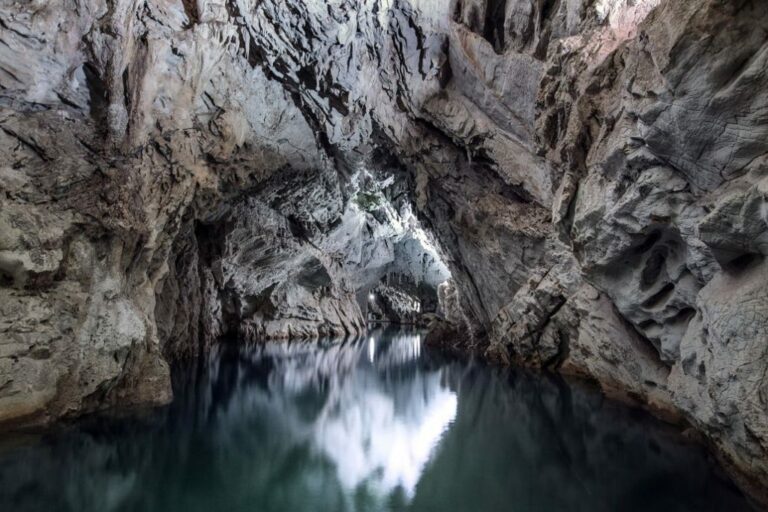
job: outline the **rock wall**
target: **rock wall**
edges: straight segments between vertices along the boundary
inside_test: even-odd
[[[408,293],[401,288],[381,284],[373,289],[369,298],[370,302],[368,308],[368,319],[374,319],[379,322],[408,325],[415,325],[419,324],[421,320],[422,304],[417,297]]]
[[[5,6],[0,27],[0,190],[0,421],[53,418],[124,400],[153,403],[169,399],[166,358],[192,355],[224,335],[311,336],[361,329],[355,294],[372,287],[395,261],[395,246],[414,233],[415,215],[433,239],[452,274],[472,344],[485,343],[492,358],[589,376],[606,387],[686,417],[759,487],[768,484],[767,277],[768,17],[762,4],[746,0],[445,0],[258,0],[138,1],[60,0],[43,4]],[[389,185],[369,188],[366,175]]]

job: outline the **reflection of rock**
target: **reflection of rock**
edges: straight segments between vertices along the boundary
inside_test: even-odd
[[[736,497],[734,488],[723,487],[715,475],[705,470],[707,457],[698,447],[678,443],[678,434],[667,426],[661,428],[647,415],[629,411],[587,388],[569,386],[559,378],[549,378],[514,370],[489,373],[486,368],[456,366],[447,372],[450,387],[458,391],[458,409],[455,421],[443,440],[439,453],[421,479],[418,492],[412,504],[413,510],[494,510],[497,503],[501,509],[592,512],[663,510],[749,510],[747,503]]]
[[[369,362],[381,371],[416,363],[422,355],[422,335],[415,333],[402,332],[391,328],[383,331],[381,336],[378,331],[373,332],[368,338],[366,351]]]
[[[420,352],[419,335],[387,330],[353,342],[318,345],[314,343],[277,343],[249,347],[216,347],[201,367],[176,368],[175,404],[134,420],[91,421],[27,447],[0,452],[0,509],[13,511],[72,510],[83,512],[134,510],[161,512],[171,505],[188,510],[232,510],[258,508],[264,512],[339,510],[484,510],[511,509],[596,511],[685,510],[747,510],[743,499],[716,477],[703,452],[680,441],[680,436],[646,416],[605,400],[599,392],[570,386],[559,379],[517,371],[498,372],[481,364],[445,361]]]
[[[350,492],[362,484],[371,487],[384,497],[400,487],[409,499],[413,496],[416,486],[437,442],[455,416],[457,404],[456,395],[442,385],[440,372],[424,375],[418,374],[405,385],[400,385],[393,389],[376,390],[363,388],[354,380],[347,381],[339,392],[340,404],[331,409],[337,411],[324,417],[314,427],[316,447],[336,464],[341,483]]]
[[[263,399],[274,410],[264,413],[271,417],[279,416],[288,431],[303,438],[307,436],[313,448],[335,465],[340,483],[348,493],[363,485],[382,498],[400,487],[410,498],[435,445],[455,415],[456,395],[444,387],[441,371],[409,371],[408,378],[391,382],[380,373],[414,366],[421,353],[421,338],[415,334],[399,334],[395,332],[379,342],[380,334],[348,344],[329,346],[320,350],[309,344],[270,345],[242,355],[247,363],[256,367],[267,365],[270,369]],[[308,415],[301,405],[302,397],[309,396],[323,389],[321,403]],[[253,390],[249,389],[248,402],[254,402]],[[243,405],[232,404],[234,411],[239,411]]]

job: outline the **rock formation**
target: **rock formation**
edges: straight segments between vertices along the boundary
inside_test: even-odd
[[[369,321],[410,325],[420,325],[425,322],[421,315],[422,309],[422,305],[418,298],[403,291],[398,288],[381,284],[373,289],[370,296],[369,313],[368,317]]]
[[[699,429],[759,489],[768,486],[768,230],[768,13],[762,3],[746,0],[294,0],[58,0],[5,5],[0,16],[0,392],[0,422],[40,422],[114,404],[164,402],[170,398],[168,359],[195,355],[224,335],[306,337],[357,332],[364,328],[360,300],[388,272],[429,273],[441,256],[451,273],[468,337],[495,359],[588,376],[607,388],[680,415]]]

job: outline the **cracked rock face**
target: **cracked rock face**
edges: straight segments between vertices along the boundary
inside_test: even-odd
[[[388,273],[406,274],[435,288],[451,274],[451,320],[495,359],[578,374],[690,421],[758,488],[768,485],[768,296],[768,180],[768,16],[759,2],[702,0],[310,0],[62,1],[4,6],[0,31],[0,422],[39,422],[116,403],[164,402],[170,398],[167,359],[196,355],[221,337],[309,337],[359,333],[364,327],[361,300]]]

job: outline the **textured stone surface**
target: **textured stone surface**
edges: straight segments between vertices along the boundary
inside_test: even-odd
[[[416,325],[422,323],[421,313],[422,311],[422,305],[418,298],[405,292],[398,288],[381,284],[371,291],[369,309],[369,317],[387,323]]]
[[[768,247],[766,194],[768,169],[768,17],[759,1],[573,0],[557,2],[525,0],[296,0],[122,1],[64,0],[38,5],[5,5],[0,28],[0,302],[0,420],[57,417],[130,398],[138,403],[168,400],[166,357],[193,355],[224,335],[312,336],[361,329],[360,299],[384,274],[407,272],[438,285],[438,254],[451,271],[461,314],[450,314],[473,346],[484,344],[497,359],[587,375],[609,388],[684,415],[758,484],[768,484],[768,402],[766,387],[764,260]],[[408,248],[409,241],[426,236],[429,244]]]

